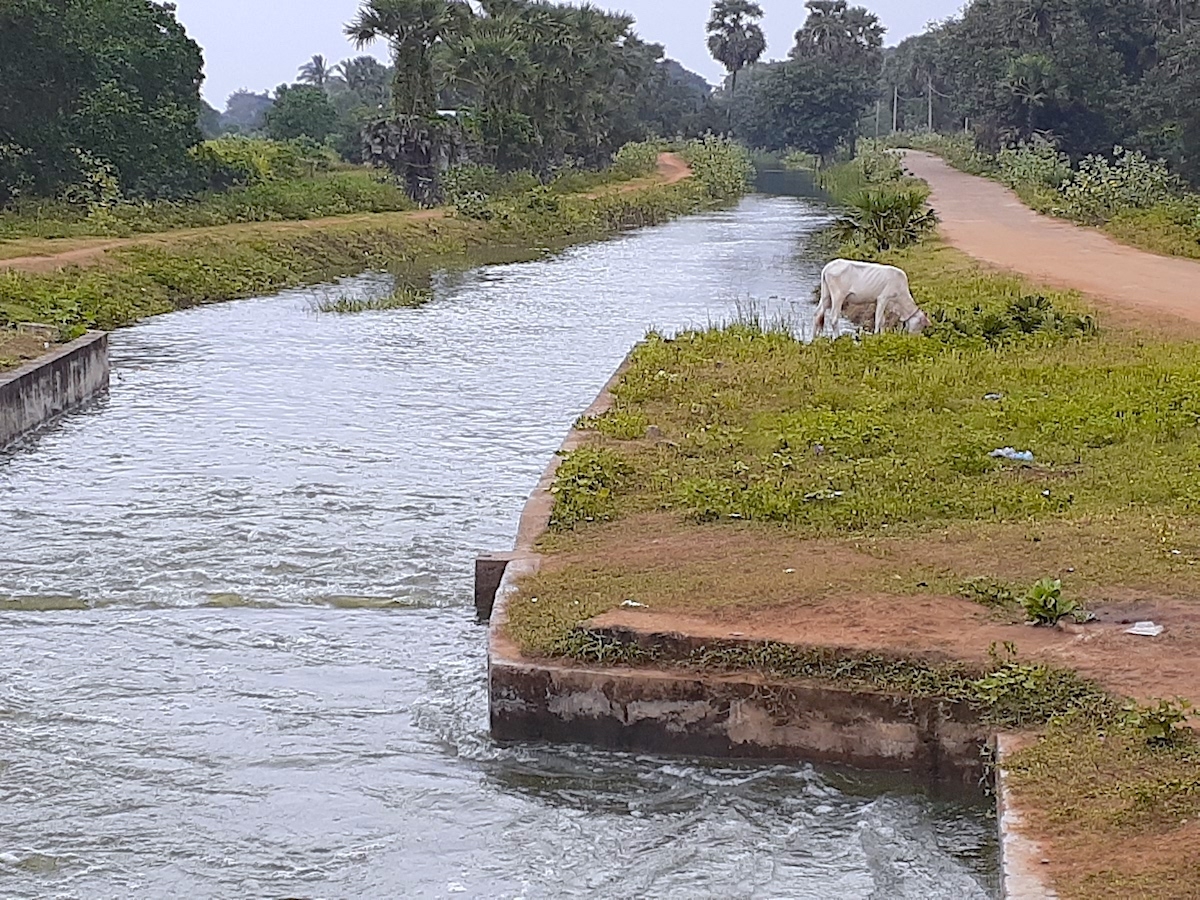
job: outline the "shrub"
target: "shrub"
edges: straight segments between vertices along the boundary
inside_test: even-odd
[[[1147,209],[1170,202],[1181,193],[1181,183],[1171,174],[1162,160],[1152,161],[1142,153],[1116,146],[1112,161],[1102,156],[1090,155],[1080,163],[1078,171],[1060,189],[1062,204],[1060,214],[1091,224],[1105,224],[1120,212],[1135,209]]]
[[[851,199],[849,212],[833,225],[833,233],[836,239],[853,247],[870,251],[883,251],[902,248],[916,243],[935,229],[938,219],[927,203],[929,190],[918,186],[869,188]]]
[[[651,175],[656,171],[658,157],[661,150],[661,144],[656,141],[626,143],[614,156],[613,163],[611,170],[617,177],[629,179]]]
[[[230,136],[204,142],[190,152],[208,187],[217,190],[223,190],[233,186],[243,186],[259,184],[269,181],[292,179],[326,170],[330,167],[330,155],[310,141],[279,141]]]
[[[615,507],[613,493],[632,473],[632,469],[619,454],[606,448],[584,447],[565,454],[557,471],[551,491],[554,498],[554,505],[550,523],[551,527],[560,530],[570,530],[584,523],[609,520],[613,515]]]
[[[1023,141],[1015,147],[1001,149],[995,158],[998,178],[1010,187],[1019,189],[1029,186],[1056,190],[1071,177],[1072,172],[1069,159],[1050,142],[1043,139],[1036,139],[1030,142]]]
[[[1175,743],[1187,735],[1186,726],[1192,706],[1190,702],[1181,699],[1174,702],[1160,699],[1156,705],[1142,705],[1135,703],[1127,704],[1124,708],[1123,724],[1135,731],[1149,744],[1161,746]]]
[[[749,153],[744,146],[734,141],[709,134],[701,140],[689,141],[678,151],[690,167],[697,182],[703,186],[709,198],[716,200],[727,200],[742,195],[752,185],[754,170]]]

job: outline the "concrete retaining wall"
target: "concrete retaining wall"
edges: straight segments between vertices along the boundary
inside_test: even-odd
[[[489,619],[489,704],[492,735],[500,741],[580,742],[620,750],[721,757],[800,760],[906,772],[937,781],[976,782],[983,773],[983,750],[995,745],[1004,900],[1052,900],[1039,847],[1020,833],[1020,819],[999,764],[1016,747],[1010,735],[991,736],[969,710],[949,704],[803,683],[769,682],[755,674],[715,675],[668,669],[596,668],[525,659],[506,633],[507,607],[521,580],[538,572],[541,561],[535,546],[549,523],[554,498],[549,493],[560,458],[553,458],[523,511],[514,553],[490,554],[477,564],[476,603],[481,619]],[[625,370],[623,365],[585,414],[597,416],[612,406],[611,389]],[[574,450],[586,437],[572,430],[561,449]]]
[[[92,332],[12,372],[0,376],[0,448],[78,406],[107,389],[109,385],[108,334],[103,332]]]

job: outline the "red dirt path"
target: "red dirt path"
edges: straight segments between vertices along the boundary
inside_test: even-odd
[[[1140,312],[1168,313],[1200,324],[1200,262],[1157,255],[1121,244],[1099,231],[1038,214],[1025,206],[1013,192],[993,181],[956,171],[940,158],[926,153],[908,150],[903,159],[907,171],[930,184],[931,204],[942,220],[940,232],[949,243],[977,259],[1019,273],[1049,286],[1076,290],[1111,305]]]

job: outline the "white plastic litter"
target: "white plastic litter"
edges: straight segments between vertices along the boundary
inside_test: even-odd
[[[1127,629],[1125,633],[1133,635],[1155,637],[1163,633],[1164,626],[1155,624],[1153,621],[1140,621],[1135,623],[1133,627]]]
[[[1034,454],[1030,451],[1018,451],[1011,447],[1005,447],[993,451],[988,455],[994,458],[1005,458],[1013,461],[1030,462],[1034,462]]]
[[[1003,399],[1004,395],[1000,393],[989,393],[984,396],[984,399],[988,401],[998,401]]]
[[[630,599],[626,599],[621,605],[628,608],[645,608],[647,605]]]

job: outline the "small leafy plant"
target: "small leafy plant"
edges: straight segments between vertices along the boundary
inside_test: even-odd
[[[842,243],[880,251],[902,248],[916,243],[934,230],[939,220],[927,204],[929,193],[924,187],[885,187],[870,187],[851,199],[849,212],[833,225],[833,235]]]
[[[1027,620],[1037,625],[1053,626],[1065,617],[1074,614],[1079,607],[1077,603],[1063,598],[1061,581],[1056,579],[1042,578],[1031,588],[1022,602],[1026,614]]]
[[[1192,704],[1183,698],[1172,701],[1162,699],[1155,705],[1127,704],[1124,708],[1123,723],[1136,732],[1151,746],[1163,746],[1177,743],[1186,732],[1185,724],[1188,720]]]

